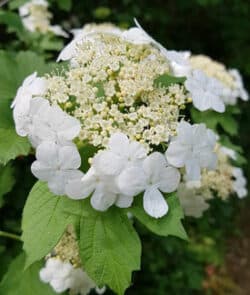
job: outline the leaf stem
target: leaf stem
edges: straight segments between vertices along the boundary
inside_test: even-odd
[[[18,241],[22,241],[21,237],[15,234],[3,231],[0,231],[0,237],[4,237],[13,239]]]

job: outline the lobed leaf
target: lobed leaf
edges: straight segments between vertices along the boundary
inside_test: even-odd
[[[81,206],[79,202],[62,196],[56,196],[52,193],[50,191],[45,183],[38,181],[32,189],[28,197],[23,213],[22,228],[23,232],[22,237],[24,243],[23,248],[27,254],[26,268],[27,267],[44,257],[53,249],[58,242],[69,224],[74,224],[76,219],[79,219]]]
[[[92,279],[99,285],[107,285],[115,292],[120,295],[124,294],[125,290],[130,286],[132,271],[141,269],[140,268],[141,246],[139,238],[126,214],[121,209],[115,208],[110,208],[106,213],[100,213],[89,207],[87,211],[85,210],[79,222],[79,239],[80,255],[85,269]]]

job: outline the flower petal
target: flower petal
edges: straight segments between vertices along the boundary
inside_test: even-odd
[[[122,194],[130,196],[135,196],[144,190],[145,190],[146,186],[146,176],[142,168],[138,167],[127,167],[117,178],[117,184],[119,189]]]
[[[133,196],[130,196],[119,194],[115,204],[118,207],[123,208],[127,208],[131,206],[133,202],[134,198]]]
[[[151,187],[149,187],[145,192],[143,198],[143,206],[145,211],[151,216],[155,218],[158,218],[162,217],[167,214],[168,210],[168,206],[166,201],[161,193],[158,189],[153,186]]]
[[[110,192],[102,185],[98,185],[95,190],[93,194],[92,193],[91,201],[90,201],[93,208],[99,211],[105,211],[111,206],[115,203],[116,199],[116,195],[114,193]]]
[[[165,167],[161,172],[159,182],[159,188],[162,192],[169,193],[174,191],[177,189],[180,182],[180,173],[178,169],[171,167]]]

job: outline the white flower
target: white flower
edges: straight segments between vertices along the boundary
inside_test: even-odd
[[[15,98],[13,102],[12,103],[11,107],[14,108],[13,112],[14,120],[16,125],[16,129],[17,133],[21,136],[25,136],[28,134],[27,133],[23,127],[23,121],[25,121],[30,109],[30,104],[32,97],[42,96],[45,92],[47,87],[46,79],[37,77],[37,73],[35,72],[27,77],[23,82],[22,86],[20,86],[18,90]]]
[[[62,144],[66,143],[66,144],[78,136],[81,127],[79,120],[69,115],[65,112],[58,106],[51,106],[48,104],[46,110],[44,105],[43,113],[36,110],[37,116],[33,119],[32,124],[32,128],[29,134],[30,141],[32,142],[33,146],[37,146],[44,141],[51,141]]]
[[[107,176],[100,174],[98,174],[92,166],[85,175],[80,179],[76,179],[68,182],[66,186],[66,194],[74,199],[83,199],[89,197],[91,194],[91,204],[93,208],[99,211],[105,211],[114,204],[119,207],[124,208],[130,207],[133,201],[133,197],[124,195],[118,189],[113,176]]]
[[[57,258],[49,258],[46,262],[45,267],[40,270],[40,279],[45,283],[49,283],[56,293],[61,293],[69,289],[70,290],[70,294],[75,295],[79,294],[83,295],[87,295],[91,289],[96,287],[95,283],[89,277],[86,272],[85,272],[80,268],[74,268],[70,262],[64,262]]]
[[[244,178],[243,172],[241,168],[238,168],[234,167],[233,169],[233,173],[232,173],[235,179],[233,182],[233,188],[236,193],[240,199],[241,198],[246,197],[248,193],[246,186],[247,182],[245,176]]]
[[[241,76],[238,70],[236,69],[231,69],[229,72],[233,77],[235,81],[236,86],[234,92],[234,96],[237,97],[241,98],[242,100],[247,101],[249,99],[249,95],[244,87],[243,81]]]
[[[180,201],[180,203],[183,209],[186,216],[192,216],[198,218],[202,216],[204,211],[205,211],[209,208],[209,204],[208,204],[203,196],[199,194],[197,194],[197,192],[194,187],[193,189],[189,188],[184,184],[180,184],[178,188],[177,195]]]
[[[168,60],[169,60],[172,72],[174,76],[179,77],[188,76],[190,72],[191,69],[189,61],[188,61],[191,54],[189,51],[180,52],[172,50],[166,50],[164,53],[164,54]]]
[[[32,0],[19,7],[19,14],[22,19],[22,22],[24,26],[28,31],[32,32],[36,32],[44,33],[51,32],[59,36],[68,37],[68,34],[58,25],[51,26],[50,24],[50,20],[52,16],[52,15],[48,10],[48,2],[44,0]]]
[[[217,158],[214,152],[216,141],[216,137],[214,133],[210,130],[206,128],[205,124],[197,124],[191,125],[185,121],[181,121],[178,125],[177,132],[177,136],[172,139],[166,152],[166,157],[168,162],[172,165],[179,168],[182,167],[186,167],[187,180],[200,180],[200,176],[201,168],[214,169],[216,168]]]
[[[98,173],[105,175],[118,175],[125,167],[130,166],[136,166],[140,164],[145,159],[147,154],[146,150],[143,145],[135,141],[130,141],[126,135],[122,133],[114,133],[110,138],[108,146],[108,149],[100,152],[94,157],[93,162],[93,166]]]
[[[189,91],[193,101],[194,106],[200,111],[204,111],[212,109],[218,112],[225,112],[225,105],[222,99],[224,89],[221,83],[217,79],[206,76],[202,71],[198,70],[193,70],[191,74],[190,74],[185,82],[185,88]]]
[[[167,193],[175,191],[177,189],[180,179],[180,175],[179,171],[175,168],[167,166],[167,162],[164,156],[158,152],[154,152],[145,159],[143,163],[142,167],[130,167],[124,170],[118,178],[117,180],[119,189],[126,195],[135,195],[145,190],[143,197],[143,206],[145,211],[152,217],[159,218],[167,214],[168,210],[168,206],[166,201],[161,192]]]
[[[36,156],[37,160],[32,164],[31,169],[33,174],[40,180],[48,182],[48,186],[53,193],[57,195],[61,195],[65,194],[65,188],[69,180],[76,178],[80,179],[83,175],[81,171],[77,170],[81,164],[81,159],[79,153],[77,149],[73,144],[68,146],[60,146],[52,142],[47,141],[40,144],[37,148],[36,152]]]
[[[13,112],[14,116],[16,131],[20,136],[29,136],[32,134],[32,130],[34,129],[35,124],[34,122],[38,119],[40,119],[41,114],[42,114],[46,113],[49,107],[49,102],[46,100],[42,98],[38,97],[30,99],[30,100],[27,105],[23,107],[23,110],[17,106],[15,107]],[[24,108],[27,107],[26,111]]]

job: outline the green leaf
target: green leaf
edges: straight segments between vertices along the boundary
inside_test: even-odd
[[[49,285],[44,283],[40,281],[39,276],[39,272],[43,265],[43,262],[38,262],[33,265],[29,268],[27,270],[23,271],[25,261],[25,257],[24,253],[20,254],[11,264],[0,285],[0,294],[5,295],[52,295],[56,294]]]
[[[85,269],[92,279],[99,285],[107,285],[118,294],[120,295],[124,294],[125,289],[130,286],[132,271],[141,269],[140,268],[141,246],[139,238],[130,221],[126,215],[121,209],[115,208],[110,208],[106,213],[101,213],[96,211],[86,204],[79,225],[79,239],[80,255]]]
[[[9,30],[12,31],[19,32],[19,33],[23,31],[23,27],[22,22],[20,16],[16,13],[8,11],[2,10],[0,10],[0,23],[7,25]]]
[[[79,201],[75,201],[63,196],[56,196],[48,190],[47,184],[38,181],[32,189],[28,197],[23,213],[22,227],[23,233],[22,238],[24,243],[23,247],[27,255],[26,267],[30,266],[31,264],[45,256],[53,249],[58,242],[69,224],[74,224],[75,220],[79,219],[81,206]]]
[[[232,136],[237,135],[238,131],[238,124],[236,120],[234,119],[233,114],[237,114],[237,108],[227,107],[226,111],[223,113],[218,113],[212,110],[201,112],[195,109],[191,109],[191,116],[195,123],[205,123],[207,127],[212,129],[216,131],[219,126],[223,128],[225,132]]]
[[[0,99],[0,128],[14,128],[14,124],[12,114],[12,110],[10,106],[11,104],[11,100],[9,99]]]
[[[164,74],[155,79],[154,84],[158,87],[163,87],[161,86],[167,87],[171,86],[173,84],[183,84],[185,82],[186,78],[184,77],[177,77],[171,76],[167,74]]]
[[[151,217],[144,211],[142,203],[142,198],[138,197],[133,206],[127,210],[130,212],[143,224],[151,231],[156,234],[162,236],[166,236],[170,235],[178,237],[187,240],[187,235],[183,226],[180,220],[184,217],[182,209],[179,202],[178,198],[174,194],[166,199],[169,207],[169,210],[167,214],[161,218],[158,219]]]
[[[51,71],[51,64],[46,64],[43,57],[33,52],[29,51],[23,51],[19,52],[16,56],[5,51],[0,51],[0,69],[1,67],[0,76],[0,101],[3,99],[14,99],[15,95],[18,88],[26,77],[34,72],[38,72],[38,75],[42,75]]]
[[[18,156],[22,155],[26,155],[29,153],[30,149],[30,144],[27,139],[28,138],[21,137],[17,135],[14,129],[6,129],[0,128],[0,164],[5,164],[12,159],[14,159]]]
[[[2,206],[3,202],[3,201],[2,197],[7,193],[11,191],[15,182],[15,179],[13,173],[14,170],[12,166],[10,165],[6,165],[8,166],[2,167],[0,165],[0,207]]]

